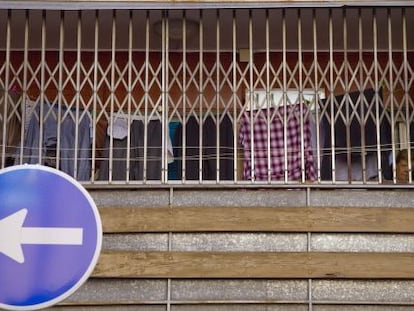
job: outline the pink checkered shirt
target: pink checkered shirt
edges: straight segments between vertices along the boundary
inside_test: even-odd
[[[284,122],[284,107],[257,110],[247,112],[243,115],[240,127],[239,138],[244,150],[244,179],[249,180],[268,180],[268,173],[271,180],[284,180],[285,164],[285,152],[284,133],[286,129],[287,165],[287,179],[290,181],[300,181],[302,176],[302,169],[305,171],[305,179],[312,181],[316,179],[311,143],[311,132],[308,118],[301,116],[300,110],[300,105],[290,105],[286,107],[287,123],[285,127]],[[270,149],[268,145],[268,115],[269,113],[270,141]],[[301,138],[303,142],[304,168],[302,165]],[[270,153],[270,172],[268,172],[268,153]],[[303,137],[301,134],[301,117],[303,118]],[[253,151],[254,168],[252,167],[251,156],[252,149]],[[303,106],[303,116],[307,116],[307,109]],[[251,113],[253,117],[253,124],[251,124]],[[254,139],[252,144],[252,134]]]

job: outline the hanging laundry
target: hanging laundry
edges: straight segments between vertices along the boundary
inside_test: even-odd
[[[161,180],[162,166],[162,154],[163,150],[162,137],[162,124],[160,120],[153,119],[146,123],[138,117],[131,117],[132,122],[128,128],[127,116],[118,116],[113,118],[112,127],[110,121],[108,124],[107,133],[104,147],[101,154],[102,158],[99,175],[99,180],[107,180],[111,177],[112,180],[127,180],[127,176],[130,180],[148,180]],[[168,134],[167,141],[167,162],[170,163],[174,161],[174,157],[171,140]],[[128,145],[128,133],[130,141]],[[110,170],[113,172],[110,177]],[[112,152],[111,149],[111,141],[112,143]]]
[[[244,167],[243,176],[245,180],[284,180],[286,171],[288,181],[296,181],[301,180],[303,172],[305,175],[305,179],[311,181],[315,180],[315,173],[311,139],[311,131],[308,118],[309,110],[303,105],[295,104],[284,107],[254,110],[244,113],[241,121],[239,135],[240,143],[243,148],[244,154]],[[302,157],[304,161],[302,164]]]
[[[233,140],[234,136],[233,123],[227,113],[214,117],[210,115],[201,120],[193,116],[189,117],[184,125],[180,124],[176,131],[176,139],[178,147],[178,178],[180,179],[184,176],[186,180],[198,180],[200,176],[200,160],[201,162],[201,168],[202,180],[216,180],[218,171],[220,180],[232,180],[234,177],[234,144]],[[184,145],[183,133],[185,127],[185,143]],[[217,170],[217,165],[219,165],[219,169]],[[219,132],[217,137],[217,129]],[[200,132],[201,134],[201,142],[200,139]]]
[[[355,180],[372,179],[378,178],[378,148],[380,148],[380,160],[384,174],[388,165],[389,153],[391,149],[391,126],[388,120],[384,115],[384,108],[382,98],[382,91],[380,88],[376,98],[376,91],[372,88],[366,89],[362,92],[358,91],[336,96],[333,100],[329,97],[321,101],[321,106],[325,112],[322,116],[322,122],[325,132],[325,142],[322,160],[321,173],[322,180],[332,180],[333,176],[332,165],[333,158],[335,158],[335,179],[348,181]],[[333,154],[332,137],[336,145]],[[377,125],[379,129],[379,137],[377,134]],[[377,113],[381,118],[377,121]],[[378,98],[378,106],[375,99]]]
[[[59,169],[80,181],[89,180],[91,171],[91,164],[90,160],[91,148],[90,125],[90,116],[88,111],[81,110],[77,118],[74,110],[68,109],[62,107],[60,111],[58,106],[48,103],[43,103],[43,111],[41,115],[40,110],[40,104],[37,105],[35,111],[32,112],[26,135],[24,146],[24,162],[31,164],[39,164],[57,167],[56,161],[57,153],[59,151]],[[60,145],[58,145],[58,135],[60,135]],[[59,112],[61,113],[60,119]]]

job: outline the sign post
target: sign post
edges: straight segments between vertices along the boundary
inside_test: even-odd
[[[19,165],[0,170],[0,309],[15,310],[35,310],[51,306],[65,299],[72,294],[85,282],[92,272],[97,262],[101,250],[102,238],[102,225],[97,207],[88,192],[72,177],[60,171],[40,165]]]

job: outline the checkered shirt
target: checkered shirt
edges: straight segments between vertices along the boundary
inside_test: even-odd
[[[244,113],[240,124],[239,139],[244,151],[244,179],[249,180],[267,180],[270,173],[270,180],[284,180],[284,174],[286,168],[287,171],[287,179],[290,181],[300,181],[302,176],[302,169],[305,171],[305,179],[312,181],[316,179],[311,143],[311,132],[308,118],[303,117],[303,137],[301,134],[301,120],[300,105],[288,105],[286,109],[287,123],[285,127],[284,122],[284,107],[257,110]],[[269,113],[270,141],[270,149],[268,145],[268,115]],[[304,167],[302,168],[302,163],[301,138],[303,141]],[[287,148],[287,165],[285,169],[285,147]],[[270,170],[268,173],[268,151],[270,154]],[[303,106],[303,116],[307,115],[307,109]],[[254,166],[252,166],[252,161],[251,153],[253,150],[253,156]],[[286,146],[285,146],[284,135],[286,129]],[[251,116],[253,121],[251,125]]]

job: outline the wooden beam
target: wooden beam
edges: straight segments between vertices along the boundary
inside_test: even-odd
[[[290,278],[326,278],[391,279],[414,279],[414,253],[341,253],[319,252],[276,253],[272,252],[143,252],[119,251],[104,251],[101,256],[92,276],[102,278]]]
[[[414,233],[414,208],[338,207],[152,207],[148,208],[132,207],[107,207],[99,209],[102,219],[104,233],[173,232],[348,232],[403,233]]]

